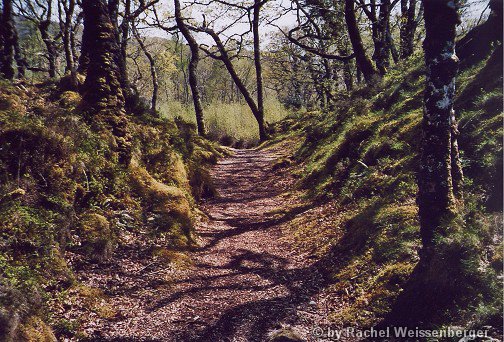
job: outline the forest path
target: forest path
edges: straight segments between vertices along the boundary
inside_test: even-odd
[[[200,247],[192,254],[193,262],[188,266],[177,269],[169,268],[160,264],[151,264],[142,256],[141,247],[133,245],[119,254],[113,264],[122,270],[115,270],[115,276],[108,272],[99,272],[109,280],[92,281],[92,286],[105,287],[113,308],[121,314],[111,320],[100,319],[87,324],[87,330],[93,334],[96,340],[135,341],[203,341],[207,342],[228,341],[267,341],[271,331],[285,325],[293,327],[307,341],[311,341],[309,330],[326,320],[316,302],[323,280],[312,259],[296,251],[282,233],[281,225],[289,219],[290,215],[279,215],[278,211],[295,201],[287,192],[293,183],[293,179],[287,174],[273,169],[274,162],[283,156],[281,148],[265,150],[232,150],[233,155],[218,161],[211,174],[219,196],[204,203],[201,208],[209,218],[198,223],[196,230],[200,238]]]

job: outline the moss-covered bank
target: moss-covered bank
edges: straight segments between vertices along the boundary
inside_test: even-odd
[[[193,220],[197,200],[213,192],[206,169],[224,153],[214,144],[197,136],[194,127],[188,123],[153,118],[148,112],[131,118],[129,128],[132,133],[133,159],[128,167],[121,165],[116,158],[114,140],[111,134],[97,131],[86,122],[80,110],[81,98],[78,93],[59,90],[58,84],[50,82],[42,84],[10,83],[1,81],[0,87],[0,340],[20,341],[25,340],[52,341],[59,332],[71,330],[67,323],[54,316],[48,308],[64,301],[64,293],[79,287],[73,268],[65,257],[65,251],[79,254],[91,262],[106,262],[118,246],[123,231],[147,230],[154,235],[164,235],[167,247],[176,250],[189,250],[194,244]]]

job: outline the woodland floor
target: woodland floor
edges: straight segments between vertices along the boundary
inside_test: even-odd
[[[279,147],[267,150],[232,150],[233,155],[219,161],[212,171],[212,179],[219,195],[202,204],[201,208],[207,217],[199,221],[196,228],[200,246],[190,254],[191,260],[175,267],[172,263],[164,263],[151,256],[152,241],[138,236],[124,237],[111,262],[106,265],[80,265],[79,280],[88,286],[101,289],[105,295],[95,308],[85,314],[80,310],[67,310],[68,318],[79,317],[85,330],[92,341],[267,341],[270,332],[285,326],[291,327],[306,341],[315,341],[309,334],[313,326],[326,325],[327,312],[319,297],[324,282],[313,257],[295,250],[283,228],[291,216],[278,214],[280,209],[301,201],[290,193],[294,181],[288,172],[273,170],[273,163],[285,153]],[[112,312],[107,318],[107,310]]]

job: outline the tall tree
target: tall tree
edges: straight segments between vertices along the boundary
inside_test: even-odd
[[[355,11],[355,5],[354,0],[345,0],[345,19],[349,36],[349,39],[352,45],[356,60],[357,66],[360,71],[363,75],[366,83],[370,84],[376,80],[379,75],[373,64],[366,54],[365,51],[357,22]]]
[[[82,5],[84,16],[84,34],[87,38],[91,48],[87,51],[89,60],[88,70],[93,72],[88,72],[83,87],[83,99],[88,107],[92,121],[99,126],[110,131],[114,137],[119,160],[123,164],[128,164],[131,158],[131,137],[128,131],[128,122],[124,106],[125,102],[120,81],[120,71],[115,59],[119,51],[113,24],[110,18],[108,7],[104,0],[83,0]]]
[[[401,0],[400,7],[401,7],[400,38],[400,55],[401,59],[405,59],[409,57],[413,52],[414,48],[414,39],[417,27],[421,17],[423,6],[421,6],[418,16],[416,15],[417,9],[417,4],[418,0]]]
[[[200,58],[199,53],[199,45],[188,28],[182,16],[180,4],[179,0],[175,0],[175,11],[176,23],[178,28],[188,43],[191,53],[191,58],[188,66],[189,80],[189,84],[191,88],[193,102],[195,110],[198,132],[200,136],[206,136],[207,132],[204,119],[204,114],[199,87],[199,83],[197,73],[197,69]]]
[[[0,72],[1,76],[7,79],[13,79],[15,75],[14,62],[14,58],[16,42],[15,41],[17,36],[15,30],[13,15],[13,7],[12,0],[2,0],[2,14],[0,24],[0,36],[2,45],[2,49],[0,53]]]
[[[371,30],[374,49],[373,55],[372,57],[381,75],[384,75],[389,67],[390,63],[389,59],[392,48],[394,48],[390,32],[390,15],[393,8],[398,0],[391,1],[389,0],[381,0],[379,4],[377,4],[376,0],[370,0],[368,4],[365,0],[358,0],[361,8],[371,23]]]
[[[267,2],[263,0],[255,0],[252,9],[252,22],[253,44],[254,62],[256,78],[256,84],[258,113],[256,119],[259,124],[259,128],[260,140],[263,141],[267,139],[267,133],[265,129],[264,114],[264,92],[261,57],[259,24],[260,25],[260,14],[262,6]]]
[[[204,27],[195,27],[191,28],[196,31],[208,33],[214,41],[218,52],[217,54],[201,46],[200,47],[210,56],[215,59],[222,61],[233,81],[245,100],[256,120],[258,124],[260,140],[263,141],[267,140],[268,136],[266,130],[263,113],[259,112],[259,108],[244,82],[243,81],[238,74],[233,64],[232,59],[229,53],[220,37],[212,28]]]

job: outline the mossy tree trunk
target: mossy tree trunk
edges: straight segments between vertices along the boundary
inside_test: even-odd
[[[457,0],[424,0],[426,36],[424,43],[425,59],[427,69],[426,84],[424,99],[423,134],[421,144],[421,162],[418,180],[419,189],[418,200],[422,240],[424,249],[429,250],[433,245],[436,234],[446,235],[446,220],[453,216],[457,210],[456,195],[461,192],[462,173],[458,159],[457,134],[457,127],[453,105],[455,92],[455,82],[458,69],[458,59],[455,53],[455,45],[456,27],[459,21]]]
[[[13,17],[13,7],[12,0],[2,0],[2,14],[0,24],[0,34],[2,42],[2,49],[0,55],[0,75],[6,79],[12,80],[15,76],[14,61],[15,45],[16,35]]]
[[[175,14],[177,26],[180,31],[188,43],[191,53],[191,58],[188,67],[188,79],[192,94],[192,97],[195,110],[197,124],[198,134],[203,137],[207,135],[206,124],[205,126],[203,107],[201,102],[201,98],[197,73],[197,69],[200,58],[199,53],[199,46],[183,19],[180,6],[180,0],[175,0]]]
[[[46,58],[48,62],[48,74],[50,78],[55,78],[57,74],[57,66],[58,48],[56,42],[49,32],[50,27],[51,23],[51,10],[49,10],[49,14],[47,15],[47,19],[39,21],[38,27],[42,40],[46,46],[47,54]],[[52,7],[52,3],[48,3],[48,8]]]
[[[465,241],[461,235],[464,224],[462,216],[462,188],[463,177],[458,158],[457,138],[454,106],[455,82],[458,71],[458,59],[455,53],[456,26],[459,22],[458,0],[423,0],[425,15],[426,38],[424,42],[425,60],[427,70],[424,97],[424,111],[422,124],[421,157],[418,175],[418,194],[417,201],[419,209],[420,233],[423,245],[418,263],[384,323],[386,325],[431,328],[445,323],[453,318],[453,310],[458,310],[458,306],[467,304],[468,298],[475,298],[471,288],[476,284],[481,284],[474,273],[466,272],[467,265],[479,260],[476,247],[471,241]]]
[[[116,38],[113,25],[109,16],[107,4],[102,0],[83,0],[82,5],[84,13],[84,35],[87,35],[88,43],[89,69],[83,88],[83,99],[88,108],[94,123],[112,132],[115,140],[115,149],[118,154],[119,162],[123,164],[128,164],[131,158],[131,137],[128,131],[128,122],[124,108],[125,102],[121,86],[119,69],[115,59],[119,49]]]
[[[379,14],[377,18],[375,13],[372,17],[372,25],[374,49],[373,58],[379,71],[382,76],[386,74],[390,64],[389,56],[390,48],[387,35],[388,31],[390,11],[390,0],[382,0],[379,6]],[[376,6],[372,0],[371,10],[373,11]]]

